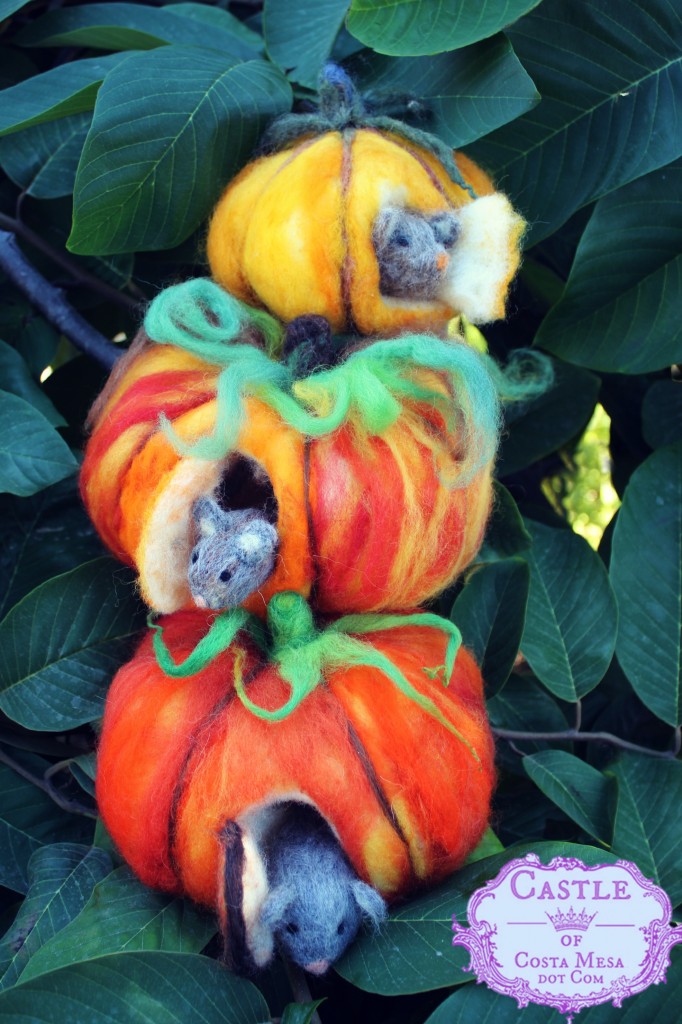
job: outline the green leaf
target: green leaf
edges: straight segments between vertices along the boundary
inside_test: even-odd
[[[534,544],[526,556],[530,569],[530,587],[525,628],[521,644],[522,651],[535,674],[554,695],[574,703],[597,686],[609,666],[614,651],[617,627],[617,606],[603,562],[583,538],[568,530],[556,530],[538,523],[526,521]]]
[[[430,0],[352,0],[347,22],[349,31],[364,44],[381,53],[399,55],[426,55],[460,48],[493,35],[537,5],[540,0],[506,0],[501,4],[495,0],[442,0],[437,5]]]
[[[563,296],[541,324],[534,343],[573,363],[609,372],[640,373],[660,369],[682,359],[682,328],[675,304],[682,288],[682,160],[634,181],[598,202],[580,242]]]
[[[94,887],[87,903],[78,916],[36,952],[25,969],[22,981],[75,964],[93,960],[103,955],[150,950],[184,953],[199,952],[211,938],[216,929],[212,918],[187,900],[152,891],[135,878],[130,868],[124,866],[111,873]]]
[[[86,963],[79,963],[34,980],[28,981],[0,995],[0,1016],[8,1022],[22,1020],[36,1024],[128,1024],[260,1024],[271,1019],[267,1005],[254,985],[227,972],[223,966],[208,958],[199,955],[161,952],[143,952],[104,956]]]
[[[76,567],[103,554],[103,548],[84,510],[75,479],[70,478],[26,500],[8,496],[0,499],[0,620],[9,609],[34,588],[49,579]]]
[[[348,66],[362,90],[379,99],[382,93],[416,96],[429,112],[428,129],[454,148],[461,147],[528,111],[539,101],[539,95],[505,36],[500,34],[465,48],[429,57],[396,59],[370,53],[362,53]]]
[[[498,728],[524,732],[554,732],[563,731],[568,728],[568,723],[562,711],[554,699],[536,682],[528,678],[517,676],[512,676],[502,691],[487,702],[488,713],[492,725]],[[547,743],[543,741],[523,741],[523,749],[541,750],[547,748]]]
[[[62,842],[86,843],[92,840],[93,824],[91,819],[68,814],[56,806],[48,794],[4,764],[0,764],[0,790],[2,794],[2,805],[0,809],[0,884],[18,892],[26,892],[29,886],[28,865],[32,854],[42,846],[53,842],[57,834]],[[41,779],[51,764],[38,756],[13,751],[12,757],[37,778]]]
[[[248,27],[245,23],[228,11],[221,8],[208,6],[204,3],[183,2],[170,4],[166,9],[170,13],[193,19],[207,26],[212,30],[217,29],[227,32],[239,40],[252,51],[252,56],[263,51],[264,46],[262,36]]]
[[[83,46],[106,50],[146,50],[166,44],[180,44],[217,50],[235,60],[248,59],[254,56],[253,48],[232,32],[214,24],[209,34],[202,22],[175,13],[171,8],[156,9],[142,4],[116,2],[112,3],[89,3],[83,6],[63,8],[51,11],[32,22],[15,37],[14,42],[26,46]]]
[[[41,585],[14,607],[0,624],[0,708],[11,718],[27,728],[39,731],[69,729],[102,716],[106,690],[114,673],[129,654],[133,638],[140,627],[140,608],[129,583],[116,594],[111,574],[122,572],[109,558],[100,558]]]
[[[491,562],[512,557],[528,549],[531,544],[531,538],[525,527],[516,503],[507,489],[497,481],[493,481],[494,495],[491,515],[487,525],[483,545],[477,556],[477,562]]]
[[[0,136],[28,128],[33,125],[92,110],[101,82],[111,70],[130,54],[116,54],[83,59],[60,65],[39,75],[34,76],[0,93]]]
[[[0,983],[0,988],[7,988],[15,984],[28,962],[40,948],[80,913],[89,898],[94,886],[111,871],[111,860],[104,850],[64,843],[57,843],[36,850],[28,865],[28,892],[14,923],[0,942],[0,959],[5,967]]]
[[[291,88],[278,70],[261,60],[232,66],[221,56],[187,47],[170,47],[134,55],[106,78],[98,97],[92,127],[84,149],[76,181],[73,231],[68,243],[73,252],[99,255],[140,250],[169,248],[182,242],[210,212],[224,183],[248,158],[267,121],[291,106]]]
[[[523,758],[523,768],[543,793],[586,832],[605,844],[610,844],[612,828],[610,809],[610,781],[600,772],[580,759],[563,750],[546,750]]]
[[[544,864],[556,856],[580,857],[586,864],[611,863],[618,859],[605,850],[592,847],[560,842],[529,842],[466,866],[432,891],[396,909],[375,933],[364,932],[334,967],[346,980],[364,990],[392,996],[424,991],[466,983],[472,976],[463,970],[471,958],[468,951],[452,945],[453,914],[461,922],[466,921],[466,907],[471,894],[495,876],[509,860],[522,857],[529,852],[536,853]]]
[[[536,109],[473,146],[472,155],[497,174],[501,187],[511,195],[531,225],[525,239],[529,245],[553,233],[575,210],[682,155],[682,137],[680,91],[682,84],[682,9],[666,0],[580,0],[543,0],[539,7],[508,31],[515,51],[543,97]]]
[[[348,6],[348,0],[314,0],[308,4],[300,3],[293,5],[287,0],[265,0],[263,11],[263,28],[266,47],[269,57],[282,69],[290,72],[289,76],[294,82],[315,89],[320,69],[329,56],[336,37],[343,23]]]
[[[662,447],[675,442],[682,437],[682,385],[675,381],[667,380],[654,382],[646,393],[642,406],[642,427],[645,440],[653,448]]]
[[[29,0],[0,0],[0,21],[5,19],[18,10],[28,4]]]
[[[682,860],[680,853],[682,841],[679,810],[682,799],[682,762],[627,753],[622,755],[609,769],[618,782],[618,798],[613,835],[612,852],[620,857],[634,861],[646,877],[652,880],[666,891],[674,907],[682,900]]]
[[[599,378],[588,371],[563,363],[555,362],[555,385],[536,399],[522,404],[518,407],[507,406],[505,410],[506,431],[502,441],[497,471],[499,476],[506,477],[523,469],[577,437],[584,429],[593,414],[600,386]]]
[[[325,1001],[325,999],[320,999],[313,1002],[301,1003],[291,1003],[287,1005],[281,1018],[281,1024],[310,1024],[316,1011]]]
[[[679,588],[682,575],[682,443],[656,450],[634,473],[626,488],[616,522],[612,542],[610,573],[619,606],[620,618],[616,651],[621,667],[641,700],[653,713],[670,725],[682,724],[682,686],[681,673],[682,651],[682,595]]]
[[[28,365],[17,351],[3,341],[0,341],[0,386],[5,390],[23,399],[35,408],[55,427],[64,426],[65,422],[45,393],[32,377]]]
[[[74,473],[78,468],[78,463],[66,444],[44,415],[22,398],[8,392],[0,392],[0,491],[21,496],[30,496],[43,488],[55,483]]]
[[[503,851],[504,847],[492,828],[488,826],[480,842],[468,856],[465,863],[465,866],[474,862],[494,855]]]
[[[38,124],[15,136],[0,138],[0,164],[5,172],[23,191],[37,199],[51,199],[73,194],[78,163],[91,121],[90,114],[78,114],[46,124]]]
[[[529,586],[529,572],[527,563],[520,558],[497,561],[482,567],[472,574],[454,604],[450,617],[460,629],[464,645],[471,650],[480,666],[488,694],[493,695],[503,687],[511,672],[517,655],[524,625]]]

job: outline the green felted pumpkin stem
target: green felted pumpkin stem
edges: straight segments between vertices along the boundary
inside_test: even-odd
[[[252,626],[249,631],[254,639],[258,639],[258,631],[250,620],[256,618],[242,608],[235,608],[218,615],[209,630],[186,659],[179,664],[175,662],[163,639],[163,627],[154,620],[153,612],[148,618],[148,626],[155,631],[153,645],[157,662],[166,675],[175,678],[184,678],[199,673],[220,654],[228,648],[239,630],[248,625]]]

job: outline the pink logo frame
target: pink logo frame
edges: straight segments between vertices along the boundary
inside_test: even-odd
[[[576,858],[555,857],[547,866],[534,853],[507,863],[495,878],[473,894],[467,906],[468,928],[460,925],[453,915],[453,945],[465,946],[471,954],[470,970],[493,991],[515,998],[520,1008],[532,1002],[551,1006],[567,1016],[569,1024],[582,1008],[608,1002],[619,1008],[623,1000],[665,980],[672,945],[682,942],[682,926],[670,926],[672,907],[666,892],[644,877],[637,866],[628,861],[588,866]]]

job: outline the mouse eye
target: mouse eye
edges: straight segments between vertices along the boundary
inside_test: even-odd
[[[344,933],[345,929],[345,922],[341,922],[338,926],[337,930],[337,934],[341,935],[342,934]]]
[[[219,578],[221,582],[226,582],[230,580],[232,576],[232,570],[226,569],[220,573]]]
[[[296,934],[300,931],[298,925],[293,922],[288,922],[286,926],[286,931],[290,934]]]
[[[397,233],[391,239],[392,243],[401,247],[409,247],[410,243],[408,236],[402,233]]]
[[[199,555],[198,552],[194,551],[191,557],[191,561],[192,563],[196,563],[198,559]]]

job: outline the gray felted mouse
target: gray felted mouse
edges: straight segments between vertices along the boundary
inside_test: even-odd
[[[355,937],[364,918],[376,926],[387,915],[384,900],[374,888],[358,879],[330,828],[319,816],[304,805],[291,805],[281,824],[270,838],[267,853],[267,873],[270,890],[261,913],[261,921],[272,929],[276,943],[289,959],[313,974],[322,975],[340,957]]]
[[[416,300],[435,300],[445,279],[450,252],[458,238],[460,230],[458,217],[449,210],[430,215],[395,206],[387,206],[378,214],[373,227],[373,241],[380,272],[380,292],[385,296]]]
[[[273,571],[278,547],[278,534],[274,526],[257,509],[223,510],[212,498],[202,497],[193,506],[192,515],[200,536],[190,555],[188,577],[191,593],[198,607],[217,609],[237,606],[266,581]]]

